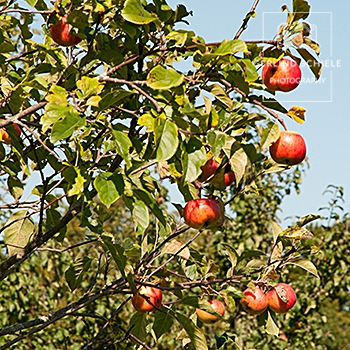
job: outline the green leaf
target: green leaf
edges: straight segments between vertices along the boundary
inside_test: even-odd
[[[80,168],[74,167],[74,169],[76,173],[75,181],[71,189],[67,193],[69,197],[72,196],[76,195],[80,196],[84,191],[84,184],[86,181],[86,180],[81,174]]]
[[[143,201],[137,200],[135,200],[132,213],[133,215],[133,219],[137,228],[138,233],[142,233],[145,231],[149,224],[149,213],[148,209],[146,205]]]
[[[318,214],[309,214],[307,215],[302,217],[298,219],[298,221],[294,224],[301,227],[314,221],[322,218],[322,216]]]
[[[316,58],[311,55],[309,51],[303,48],[298,48],[297,50],[306,63],[310,66],[309,67],[314,75],[316,80],[317,80],[320,78],[322,70],[322,63],[319,62]]]
[[[269,310],[267,311],[268,315],[267,320],[265,327],[265,329],[268,334],[278,336],[279,334],[279,327],[278,327],[276,319],[275,314]]]
[[[126,162],[129,168],[130,164],[131,166],[130,153],[130,148],[132,147],[132,143],[128,136],[128,135],[121,131],[119,131],[113,130],[113,133],[114,139],[116,143],[116,149],[118,153]]]
[[[281,105],[276,99],[272,98],[268,98],[264,96],[262,96],[250,95],[250,98],[256,100],[260,102],[265,106],[269,108],[273,109],[282,113],[287,113],[287,112],[286,108]]]
[[[158,118],[155,124],[155,139],[157,147],[155,161],[164,161],[169,159],[175,154],[178,147],[179,142],[178,135],[178,129],[175,123],[168,120],[162,118]]]
[[[237,252],[230,244],[226,243],[221,243],[221,244],[224,248],[223,253],[227,255],[230,261],[232,270],[236,267],[238,260],[239,256]]]
[[[130,319],[130,324],[129,329],[130,327],[130,333],[132,334],[140,340],[144,342],[147,334],[146,329],[146,328],[149,324],[149,322],[145,313],[136,312]]]
[[[133,191],[136,197],[145,203],[146,205],[152,212],[162,224],[165,228],[166,224],[166,221],[162,211],[157,203],[150,193],[143,189],[135,188],[133,188]]]
[[[245,172],[245,168],[247,164],[248,160],[247,154],[245,152],[243,148],[244,147],[239,147],[234,153],[232,157],[229,160],[233,173],[234,172],[236,180],[236,184],[238,184],[241,180],[242,179]]]
[[[154,323],[152,328],[155,334],[157,339],[158,339],[164,334],[169,332],[173,324],[173,317],[171,313],[156,312]]]
[[[104,245],[104,249],[110,253],[118,268],[124,278],[126,278],[125,270],[127,259],[125,255],[124,254],[124,250],[122,246],[120,244],[116,243],[112,244],[111,237],[104,234],[101,237]]]
[[[302,258],[294,258],[296,259],[289,260],[288,263],[289,264],[295,265],[307,271],[312,274],[318,278],[320,278],[318,274],[317,269],[313,263],[310,260]]]
[[[52,132],[50,138],[50,142],[55,143],[60,140],[67,138],[71,136],[75,130],[85,126],[85,117],[81,116],[72,106],[72,108],[68,108],[65,114],[64,119],[58,121],[53,125]]]
[[[93,95],[97,95],[101,92],[103,88],[103,84],[99,83],[98,79],[95,78],[91,78],[84,76],[81,78],[82,79],[77,81],[77,88],[80,90],[76,90],[77,95],[79,99],[87,99],[93,96]]]
[[[8,188],[11,194],[16,200],[20,199],[23,194],[24,190],[23,184],[17,177],[13,176],[9,176],[7,182]]]
[[[274,243],[278,241],[277,240],[279,236],[283,231],[282,227],[277,223],[273,221],[271,223],[270,221],[271,231],[272,229],[273,239]]]
[[[200,167],[205,163],[207,159],[206,157],[206,153],[205,149],[202,144],[197,138],[191,137],[187,143],[185,152],[183,157],[184,179],[185,182],[192,182],[198,178],[201,173]]]
[[[92,260],[89,256],[84,256],[78,260],[66,270],[65,275],[66,280],[71,290],[73,290],[80,286],[81,283],[85,273],[88,272],[91,266]]]
[[[218,84],[212,84],[214,85],[210,86],[209,91],[221,102],[231,110],[233,109],[233,103],[232,99],[228,96],[225,90]]]
[[[300,19],[305,19],[308,17],[310,10],[310,6],[306,0],[293,0],[293,9],[294,21],[298,21]]]
[[[232,55],[241,52],[247,53],[249,51],[245,42],[241,40],[234,39],[232,40],[223,40],[219,46],[214,52],[213,54],[222,56],[225,55]]]
[[[126,0],[124,6],[124,7],[121,12],[122,17],[127,21],[136,24],[147,24],[156,20],[157,16],[154,14],[150,13],[147,11],[145,9],[142,5],[141,0]]]
[[[267,148],[279,138],[280,134],[280,128],[276,123],[270,122],[269,122],[266,127],[263,128],[260,143],[260,145],[262,149]]]
[[[98,195],[102,203],[108,208],[119,198],[121,194],[118,189],[115,183],[115,181],[113,181],[113,174],[108,172],[106,173],[101,173],[95,178],[94,182],[94,186],[98,193]],[[123,182],[123,180],[122,176],[118,174],[114,176],[118,176],[118,181]]]
[[[179,313],[175,313],[175,317],[180,324],[184,329],[188,335],[191,341],[193,348],[197,350],[207,350],[208,348],[207,342],[204,334],[199,327],[194,324],[188,317]]]
[[[147,132],[153,132],[155,127],[156,119],[150,114],[147,113],[142,115],[141,116],[138,120],[138,124],[147,128]]]
[[[211,152],[213,153],[214,157],[218,157],[220,153],[226,142],[226,135],[224,132],[216,131],[209,131],[207,134],[207,139],[209,143],[211,146]]]
[[[186,42],[188,36],[188,32],[184,31],[171,31],[166,37],[168,41],[174,41],[174,45],[180,47],[184,46]]]
[[[241,40],[233,39],[235,40],[223,40],[216,50],[211,53],[203,55],[201,61],[204,64],[208,63],[210,60],[215,59],[228,55],[233,55],[239,52],[243,52],[247,54],[248,50],[247,46],[245,42]]]
[[[28,243],[33,233],[35,228],[34,223],[31,218],[24,218],[29,212],[25,210],[21,210],[12,214],[6,225],[10,225],[3,231],[5,232],[4,237],[5,245],[6,243],[9,255],[12,256],[21,251]]]
[[[251,60],[247,59],[241,59],[240,62],[242,62],[244,67],[243,69],[245,76],[246,79],[245,80],[249,82],[253,82],[257,80],[259,77],[256,67],[252,62]]]
[[[160,90],[166,90],[178,86],[183,83],[184,75],[171,68],[167,69],[162,66],[158,65],[152,69],[148,74],[147,79],[148,86],[153,89]]]

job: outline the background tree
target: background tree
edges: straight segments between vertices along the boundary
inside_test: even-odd
[[[1,209],[3,246],[0,265],[1,313],[0,348],[33,349],[126,349],[131,347],[151,349],[262,348],[339,348],[346,346],[346,337],[338,337],[339,325],[327,323],[328,305],[340,315],[344,327],[348,327],[347,308],[348,285],[347,266],[343,254],[348,251],[347,215],[336,217],[334,209],[341,199],[341,189],[336,190],[329,217],[331,221],[326,227],[307,226],[320,216],[309,214],[284,230],[279,226],[278,211],[283,198],[293,189],[299,190],[303,167],[277,163],[270,159],[268,149],[280,136],[287,117],[303,123],[305,110],[297,105],[288,111],[274,98],[274,86],[267,91],[258,71],[267,62],[279,65],[285,57],[298,61],[304,58],[318,79],[322,68],[315,57],[320,49],[310,38],[310,27],[305,21],[311,8],[305,0],[293,1],[291,12],[285,4],[286,22],[272,40],[243,41],[239,39],[260,1],[255,1],[233,39],[210,44],[190,30],[176,29],[190,14],[182,4],[171,10],[165,0],[143,1],[138,0],[86,2],[59,1],[52,7],[44,1],[4,2],[0,10],[1,122],[0,167],[4,194]],[[240,301],[247,286],[260,286],[265,292],[280,281],[292,284],[299,298],[296,306],[285,315],[276,315],[270,309],[255,317],[244,312]],[[178,204],[171,205],[171,194],[164,185],[165,180],[175,184],[186,202],[200,197],[214,199],[224,212],[217,226],[195,230],[182,222],[183,208]],[[163,305],[152,314],[135,312],[130,301],[142,286],[156,287],[163,292]],[[208,299],[219,299],[227,308],[223,318],[213,325],[205,325],[196,318],[196,308],[212,312]],[[212,156],[219,162],[215,177],[201,178],[202,168]],[[235,181],[230,187],[221,186],[219,179],[226,172],[233,172]],[[179,61],[190,62],[189,69],[177,69]],[[43,23],[39,31],[36,20]]]

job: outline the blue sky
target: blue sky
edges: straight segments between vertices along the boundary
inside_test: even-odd
[[[350,175],[350,116],[348,103],[350,99],[349,91],[350,73],[350,53],[348,41],[350,37],[350,25],[347,17],[350,12],[350,2],[344,0],[333,2],[326,0],[308,0],[311,7],[311,14],[306,20],[311,26],[313,31],[311,38],[317,41],[321,47],[321,53],[318,58],[323,64],[323,70],[319,82],[315,83],[308,67],[302,67],[304,82],[295,90],[287,94],[279,92],[276,97],[288,108],[294,105],[303,106],[306,110],[306,122],[301,125],[291,120],[286,120],[287,127],[302,134],[307,143],[310,168],[306,170],[300,194],[293,194],[285,199],[282,207],[283,211],[280,215],[283,225],[285,218],[302,216],[312,213],[317,213],[320,207],[326,206],[330,197],[323,194],[327,186],[331,184],[344,187],[346,201],[344,205],[345,209],[349,211]],[[245,15],[253,4],[253,0],[219,0],[215,1],[209,0],[167,0],[172,9],[182,2],[188,9],[193,11],[193,16],[188,18],[189,26],[183,24],[182,28],[193,30],[208,42],[232,39],[240,26]],[[281,6],[286,5],[292,10],[292,0],[261,0],[256,10],[257,16],[250,21],[248,27],[240,38],[246,40],[271,39],[279,26],[285,19],[286,14],[280,11]],[[174,201],[181,200],[175,193]]]

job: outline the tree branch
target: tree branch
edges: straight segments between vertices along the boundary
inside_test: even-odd
[[[234,39],[238,39],[243,32],[247,27],[249,21],[254,13],[257,6],[260,0],[255,0],[250,10],[247,14],[243,21],[242,25],[241,26],[237,32],[234,38]]]
[[[7,118],[4,120],[0,122],[0,128],[4,127],[15,122],[20,119],[24,118],[26,116],[31,114],[44,107],[47,103],[46,101],[44,102],[40,102],[35,105],[31,106],[24,110],[11,117]]]

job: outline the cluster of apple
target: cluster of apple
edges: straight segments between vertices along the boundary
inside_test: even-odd
[[[250,314],[257,315],[261,314],[269,307],[273,311],[280,314],[285,313],[292,308],[295,304],[297,299],[296,294],[292,287],[288,284],[284,283],[279,283],[269,289],[265,295],[264,291],[258,286],[254,287],[256,289],[248,288],[242,293],[246,296],[240,300],[244,310]]]
[[[154,287],[146,286],[141,286],[137,293],[132,297],[132,304],[135,310],[142,313],[155,311],[161,307],[162,303],[162,290],[158,288]],[[198,318],[204,323],[208,324],[217,322],[219,319],[219,317],[204,310],[196,308],[196,313]],[[214,311],[223,316],[225,312],[225,308],[224,304],[220,301],[216,299],[213,299],[208,301]]]
[[[280,314],[288,312],[295,304],[297,299],[296,294],[292,287],[288,284],[284,283],[278,283],[265,293],[258,285],[253,289],[249,287],[242,293],[246,296],[240,300],[244,310],[248,313],[254,315],[258,315],[263,313],[268,308],[274,312]],[[155,287],[145,286],[141,286],[137,293],[132,298],[132,304],[136,311],[143,313],[155,311],[161,307],[162,303],[162,290]],[[219,315],[215,315],[205,310],[196,307],[196,313],[199,320],[206,324],[211,324],[217,322],[225,313],[225,307],[223,303],[216,299],[211,299],[208,301],[213,311]]]
[[[0,141],[3,142],[7,144],[11,144],[11,138],[9,134],[6,129],[7,128],[0,128]],[[22,131],[19,125],[14,123],[13,126],[18,136],[20,136]]]
[[[293,90],[299,85],[301,78],[301,70],[298,64],[293,60],[283,58],[275,63],[265,63],[262,70],[262,80],[267,88],[272,91],[276,91],[289,92]],[[295,165],[300,163],[305,159],[306,153],[306,145],[302,136],[296,132],[288,131],[283,131],[277,141],[271,145],[269,150],[271,156],[277,163],[289,165]]]

